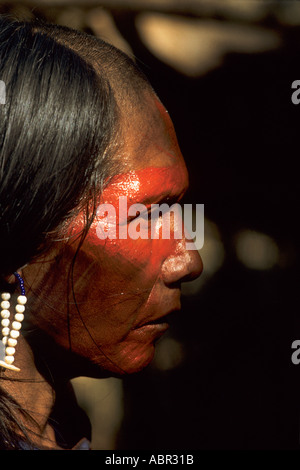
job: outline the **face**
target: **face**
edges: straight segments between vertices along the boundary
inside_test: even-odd
[[[164,239],[161,235],[161,218],[154,219],[152,236],[150,230],[151,204],[172,203],[179,201],[188,187],[188,177],[186,167],[178,146],[172,123],[166,111],[155,96],[147,95],[145,109],[126,120],[123,129],[124,143],[120,155],[114,158],[122,159],[123,170],[112,179],[99,197],[99,204],[109,204],[115,208],[116,217],[114,221],[106,219],[106,229],[111,223],[117,234],[116,238],[99,239],[99,223],[103,225],[103,214],[98,213],[72,265],[78,244],[78,236],[84,225],[84,217],[82,213],[71,224],[68,241],[59,241],[46,258],[30,265],[23,271],[28,290],[30,328],[35,327],[47,334],[59,348],[61,352],[70,351],[91,366],[94,372],[78,371],[78,374],[92,375],[104,370],[116,375],[135,372],[145,367],[153,359],[155,343],[169,327],[165,317],[173,311],[180,309],[180,283],[194,278],[201,274],[202,264],[197,250],[185,250],[186,237]],[[128,229],[135,219],[120,211],[119,198],[126,196],[129,205],[141,203],[146,207],[146,217],[140,218],[138,232],[150,235],[134,239],[130,236],[120,239],[120,230]],[[173,217],[171,221],[171,236],[179,222]],[[73,285],[68,284],[69,272],[73,265]]]

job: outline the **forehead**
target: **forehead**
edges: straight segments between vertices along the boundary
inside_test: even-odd
[[[121,145],[117,157],[119,170],[111,180],[102,194],[101,201],[115,203],[119,196],[127,196],[132,203],[142,202],[146,204],[155,202],[164,199],[177,198],[184,194],[188,186],[188,173],[177,140],[173,124],[167,111],[155,94],[147,92],[141,98],[139,108],[123,108],[121,120]]]
[[[167,111],[155,94],[146,91],[141,95],[140,103],[131,107],[130,105],[125,106],[121,113],[121,137],[122,143],[116,158],[122,160],[122,172],[143,169],[149,167],[162,167],[181,166],[184,172],[185,164],[177,140],[173,124]]]

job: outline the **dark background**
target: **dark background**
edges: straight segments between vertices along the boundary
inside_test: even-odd
[[[156,10],[145,2],[75,2],[83,9],[101,5],[110,13],[118,30],[131,47],[138,61],[171,115],[190,174],[191,188],[186,200],[205,204],[205,216],[218,227],[225,254],[224,263],[195,294],[183,296],[183,311],[175,315],[170,335],[186,352],[176,367],[162,370],[152,365],[142,372],[123,380],[124,415],[115,443],[116,449],[299,449],[299,381],[300,367],[291,362],[291,343],[300,337],[299,307],[298,296],[299,268],[298,149],[300,145],[300,107],[291,103],[291,83],[300,77],[300,24],[283,21],[278,2],[270,3],[260,21],[234,17],[234,22],[247,26],[255,25],[277,33],[281,44],[274,49],[255,53],[227,53],[221,64],[198,76],[188,76],[160,60],[145,46],[135,26],[135,17],[143,10]],[[279,261],[268,269],[251,269],[241,262],[236,255],[236,235],[242,228],[269,235],[279,247]],[[54,21],[57,14],[73,2],[57,2],[54,9],[51,2],[2,2],[0,12],[27,12]],[[221,10],[208,13],[200,9],[202,2],[175,2],[167,2],[166,14],[188,19],[211,18],[221,22],[233,21]],[[82,24],[81,28],[91,32],[89,26]]]

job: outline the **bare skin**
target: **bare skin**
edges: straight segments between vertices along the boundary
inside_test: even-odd
[[[29,431],[29,436],[33,443],[39,448],[59,449],[56,443],[54,429],[48,424],[49,415],[54,403],[55,396],[52,388],[45,379],[38,371],[35,365],[32,351],[22,336],[19,340],[18,346],[15,357],[21,372],[16,372],[9,370],[5,371],[5,377],[10,380],[1,380],[1,387],[17,400],[21,407],[29,412],[35,422],[20,415],[18,417],[22,423]],[[16,383],[13,379],[17,379]]]
[[[111,242],[103,242],[96,236],[97,220],[92,225],[77,258],[74,268],[74,281],[73,285],[77,306],[66,281],[77,245],[75,236],[84,226],[80,215],[72,224],[67,234],[71,237],[66,241],[59,241],[45,257],[27,266],[23,272],[28,298],[24,338],[18,344],[15,362],[22,371],[18,373],[7,371],[7,377],[27,379],[23,382],[5,382],[8,392],[28,411],[38,424],[27,423],[30,429],[41,436],[33,439],[38,447],[57,448],[53,430],[48,421],[58,393],[56,387],[58,383],[65,394],[65,400],[74,400],[67,390],[69,379],[82,375],[94,377],[118,376],[139,371],[152,361],[156,341],[168,327],[164,319],[167,314],[180,308],[180,283],[198,277],[202,270],[201,258],[196,250],[186,251],[184,238],[177,240],[115,240]],[[123,128],[124,144],[122,152],[123,171],[115,177],[105,189],[98,201],[114,203],[117,196],[126,192],[133,202],[140,202],[155,203],[170,199],[177,201],[182,197],[188,186],[188,175],[169,116],[156,97],[147,94],[147,113],[135,111],[133,116],[128,116]]]

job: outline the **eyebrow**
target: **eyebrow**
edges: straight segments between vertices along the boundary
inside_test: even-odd
[[[188,183],[184,172],[178,172],[176,166],[164,167],[151,167],[118,175],[115,182],[112,180],[110,185],[105,189],[103,195],[105,192],[115,190],[112,196],[117,197],[122,194],[128,196],[131,203],[142,203],[145,205],[150,205],[153,203],[172,201],[177,201],[181,199],[188,188]],[[135,183],[133,180],[136,174],[136,185],[141,187],[134,188]],[[151,180],[151,174],[155,172],[155,180]],[[176,177],[181,177],[181,181],[175,182]],[[117,189],[119,184],[119,190]]]
[[[144,197],[138,198],[138,201],[148,207],[152,205],[152,204],[163,203],[167,203],[170,205],[180,201],[182,199],[188,188],[181,189],[183,190],[181,191],[175,191],[173,194],[167,187],[166,190],[162,192],[155,194],[149,195],[148,197]]]

